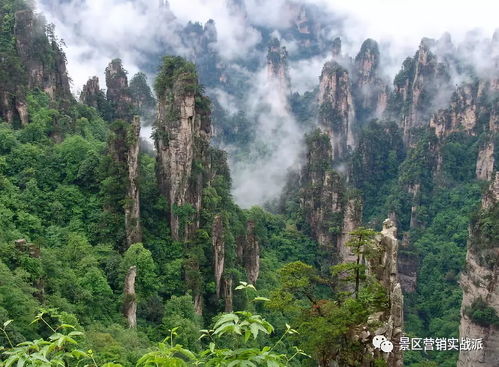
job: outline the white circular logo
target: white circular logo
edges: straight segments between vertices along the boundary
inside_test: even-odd
[[[387,340],[387,341],[382,342],[380,347],[383,352],[390,353],[393,349],[394,348],[392,342],[391,342]]]
[[[382,335],[375,335],[372,342],[376,349],[379,349],[382,343],[387,341],[386,337]]]

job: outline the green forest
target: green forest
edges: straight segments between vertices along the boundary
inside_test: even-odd
[[[88,82],[77,100],[71,92],[63,46],[55,28],[29,9],[34,5],[22,0],[0,0],[0,367],[48,366],[143,367],[183,366],[268,367],[288,366],[395,367],[401,352],[387,353],[372,348],[372,337],[380,332],[392,337],[394,343],[402,335],[417,337],[459,337],[463,296],[459,275],[466,269],[467,250],[483,254],[483,266],[497,272],[499,233],[498,205],[482,206],[498,163],[492,163],[492,177],[477,177],[477,160],[487,144],[498,145],[496,112],[499,107],[499,90],[476,98],[477,121],[472,133],[462,127],[439,135],[431,124],[407,130],[402,123],[412,113],[430,114],[430,107],[413,106],[397,92],[399,86],[416,77],[413,57],[405,61],[388,97],[387,114],[371,119],[372,105],[362,106],[362,121],[353,131],[357,143],[338,158],[330,158],[342,152],[330,134],[342,134],[345,116],[333,99],[317,103],[318,90],[288,95],[289,111],[304,129],[304,151],[300,168],[290,172],[280,197],[262,207],[241,208],[231,194],[232,180],[228,154],[210,141],[237,145],[236,159],[251,161],[251,115],[225,113],[217,101],[211,101],[203,83],[215,83],[219,78],[211,73],[212,56],[192,62],[178,55],[159,55],[153,81],[142,72],[129,77],[120,58],[111,60],[106,70],[106,92]],[[405,367],[455,367],[460,353],[407,351],[403,356]],[[465,312],[475,325],[499,328],[499,313],[480,297]],[[154,148],[146,146],[139,133],[142,124],[153,125]],[[321,80],[348,72],[337,63],[324,68]],[[398,273],[418,275],[402,293],[396,277]],[[455,90],[446,114],[460,113],[460,92]],[[432,85],[422,91],[428,101],[438,88]],[[352,86],[353,100],[361,106],[360,89]],[[481,80],[462,64],[463,71],[473,74],[475,93]],[[362,46],[361,54],[377,46],[371,42]],[[489,159],[499,163],[497,147]],[[236,91],[244,97],[244,86]],[[317,117],[323,126],[314,126]]]

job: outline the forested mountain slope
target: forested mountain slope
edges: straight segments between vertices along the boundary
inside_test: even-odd
[[[268,37],[264,84],[277,103],[260,111],[268,120],[293,119],[304,138],[296,140],[298,163],[290,165],[278,196],[261,208],[242,209],[233,199],[229,159],[247,162],[253,157],[246,144],[260,143],[260,154],[282,147],[246,138],[256,120],[226,111],[216,98],[212,104],[200,80],[211,86],[221,83],[241,98],[247,96],[244,86],[224,82],[214,55],[205,53],[209,36],[216,34],[215,24],[209,22],[202,32],[193,23],[190,31],[201,34],[193,63],[176,55],[160,56],[152,90],[144,72],[129,78],[121,59],[111,59],[105,70],[105,92],[95,76],[87,82],[77,100],[71,93],[63,47],[54,30],[22,0],[0,1],[0,33],[0,279],[1,363],[5,365],[74,364],[114,365],[315,366],[457,366],[471,366],[497,348],[498,291],[497,287],[498,239],[497,197],[499,52],[498,35],[481,45],[466,44],[455,47],[446,36],[438,41],[423,39],[415,55],[406,59],[392,84],[381,71],[380,51],[375,40],[367,39],[354,59],[342,52],[340,38],[324,40],[305,30],[312,17],[304,9],[296,26],[304,46],[313,56],[326,48],[330,54],[315,88],[303,94],[293,93],[287,52],[278,38]],[[485,339],[484,354],[468,355],[463,352],[403,353],[397,345],[403,335],[418,337],[469,337]],[[390,354],[373,347],[372,340],[378,334],[383,334],[396,345]],[[479,66],[459,52],[474,45],[487,61]],[[154,148],[141,139],[141,130],[152,124]],[[229,156],[221,147],[229,143],[239,147]],[[237,122],[250,127],[233,129]]]

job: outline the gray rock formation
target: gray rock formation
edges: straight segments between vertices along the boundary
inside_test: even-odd
[[[490,367],[498,365],[499,357],[499,245],[498,241],[499,175],[495,171],[495,178],[491,183],[489,189],[482,199],[481,210],[470,226],[470,234],[466,259],[466,267],[461,276],[460,284],[463,291],[463,299],[461,309],[461,320],[459,332],[461,338],[482,339],[483,349],[468,351],[461,350],[457,367]],[[484,314],[489,316],[484,318]]]
[[[137,325],[136,317],[137,305],[135,289],[135,282],[136,278],[137,270],[136,266],[131,266],[128,270],[125,278],[124,287],[124,292],[123,315],[127,318],[128,328],[135,328]]]
[[[61,108],[66,108],[73,100],[70,90],[69,80],[66,67],[66,58],[53,32],[53,28],[45,24],[42,18],[34,14],[30,8],[15,13],[14,35],[15,39],[15,55],[2,56],[2,72],[10,74],[8,80],[2,83],[0,87],[0,116],[10,124],[19,124],[23,126],[29,122],[26,94],[28,90],[38,88],[48,94],[52,99],[57,101]]]
[[[267,56],[267,69],[268,79],[272,81],[276,81],[280,92],[285,97],[289,92],[290,83],[288,71],[287,60],[288,55],[285,47],[281,47],[279,39],[273,38],[270,42],[268,49]]]
[[[332,148],[332,159],[341,159],[345,157],[349,150],[354,144],[354,140],[352,126],[355,119],[355,113],[351,91],[351,84],[349,72],[336,61],[330,61],[325,64],[320,77],[319,92],[319,124],[327,133],[330,139]]]
[[[360,51],[355,58],[353,68],[353,86],[352,90],[356,112],[357,119],[367,122],[371,119],[380,117],[384,112],[386,108],[389,90],[387,85],[381,77],[379,68],[380,62],[380,54],[378,45],[373,39],[368,39],[363,42]]]
[[[125,202],[125,223],[126,237],[128,246],[142,241],[142,233],[140,219],[140,203],[139,178],[139,160],[140,144],[139,140],[140,134],[140,119],[138,116],[134,116],[127,132],[127,143],[128,149],[126,154],[128,175],[127,186],[127,196]]]
[[[223,224],[221,215],[217,215],[213,218],[212,231],[212,243],[214,263],[214,272],[216,288],[216,294],[219,298],[221,294],[222,281],[222,277],[224,269],[225,255],[225,246],[223,236]]]
[[[379,257],[374,258],[369,261],[368,270],[383,286],[387,290],[389,301],[389,307],[386,312],[379,316],[379,320],[384,323],[382,327],[375,331],[375,334],[382,334],[395,345],[398,345],[403,331],[403,298],[401,285],[398,278],[398,267],[397,263],[399,246],[397,238],[397,229],[394,222],[390,219],[386,219],[383,224],[383,228],[381,234],[377,239],[377,245],[381,250]],[[395,348],[392,353],[383,353],[383,358],[386,360],[389,367],[399,367],[403,366],[403,354],[399,348]]]
[[[169,205],[169,218],[172,236],[176,240],[189,238],[198,223],[198,219],[193,220],[189,225],[185,225],[181,234],[179,218],[179,208],[189,205],[194,208],[195,213],[200,213],[203,179],[201,172],[193,172],[192,168],[195,162],[205,166],[211,129],[209,117],[205,111],[200,111],[196,106],[196,94],[186,87],[190,85],[197,86],[198,82],[196,76],[186,74],[173,81],[173,85],[169,86],[159,100],[158,107],[158,115],[156,123],[156,137],[155,142],[157,154],[157,175],[161,193],[166,198]]]
[[[410,143],[410,131],[416,127],[426,126],[430,120],[431,114],[437,110],[448,98],[448,91],[452,90],[449,85],[450,79],[448,68],[446,64],[439,61],[437,57],[432,51],[435,46],[435,41],[430,39],[425,38],[421,42],[418,50],[413,58],[407,58],[404,62],[401,70],[394,79],[394,89],[389,99],[387,111],[388,117],[398,121],[404,132],[404,140]]]

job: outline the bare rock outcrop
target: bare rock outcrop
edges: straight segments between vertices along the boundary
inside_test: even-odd
[[[208,110],[199,108],[196,101],[196,90],[198,83],[196,73],[181,73],[168,85],[159,97],[158,110],[158,115],[156,123],[155,144],[157,153],[157,176],[161,194],[166,198],[169,205],[169,219],[172,236],[175,240],[189,239],[199,224],[199,214],[202,202],[203,175],[200,170],[192,171],[195,164],[207,167],[207,153],[211,131],[211,126]],[[187,224],[183,215],[189,208],[193,208],[195,219],[188,222]]]
[[[319,124],[327,133],[330,139],[332,147],[332,158],[342,160],[354,144],[354,140],[352,126],[355,119],[355,110],[353,106],[353,99],[351,91],[351,83],[349,71],[335,61],[330,61],[325,64],[320,77],[319,92]]]
[[[102,92],[100,88],[99,81],[99,77],[95,76],[90,78],[84,86],[80,95],[80,102],[94,108],[98,109],[99,106],[98,101],[99,97]]]
[[[105,71],[106,77],[107,95],[107,99],[110,104],[113,114],[112,119],[116,120],[119,119],[127,121],[130,121],[134,113],[134,106],[132,96],[129,89],[127,74],[123,67],[120,59],[115,59],[110,62]]]
[[[432,50],[435,48],[435,41],[430,39],[425,38],[421,42],[418,50],[413,58],[407,58],[404,62],[401,70],[394,79],[394,89],[389,99],[388,104],[387,113],[389,117],[397,121],[403,130],[404,134],[404,141],[410,142],[410,131],[416,127],[426,126],[429,122],[432,113],[445,103],[449,97],[448,92],[452,89],[449,87],[450,77],[447,64],[440,61]]]
[[[34,14],[31,9],[25,9],[16,12],[14,16],[15,22],[14,27],[15,49],[8,55],[2,55],[2,73],[6,73],[10,77],[0,85],[0,116],[10,124],[26,125],[29,121],[28,111],[26,99],[26,91],[38,88],[46,93],[64,109],[73,101],[66,66],[66,57],[60,46],[59,41],[55,36],[53,26],[47,26],[42,18]]]
[[[362,203],[359,197],[355,197],[347,200],[344,210],[344,213],[342,227],[342,231],[341,235],[338,239],[338,250],[339,256],[342,262],[352,262],[355,260],[355,256],[352,252],[350,247],[346,245],[351,238],[350,234],[353,230],[361,225],[362,213]]]
[[[247,226],[246,244],[244,250],[243,260],[247,275],[249,284],[250,283],[255,285],[259,275],[260,267],[260,247],[259,242],[255,234],[255,223],[251,221],[248,221]]]
[[[135,328],[137,325],[136,313],[137,309],[137,305],[135,287],[135,282],[136,278],[137,270],[136,266],[131,266],[128,270],[125,278],[124,287],[124,292],[123,315],[127,318],[128,328]]]
[[[495,163],[495,145],[492,139],[481,146],[479,150],[478,157],[476,165],[476,176],[478,179],[490,181],[491,180],[494,172]]]
[[[339,261],[339,251],[338,244],[342,234],[345,189],[343,179],[332,168],[331,156],[332,148],[328,135],[318,129],[306,138],[307,149],[306,154],[306,160],[302,169],[300,180],[300,204],[304,217],[310,228],[311,235],[318,243],[325,256],[325,265],[330,265]]]
[[[470,233],[465,270],[461,276],[460,284],[463,291],[463,299],[461,309],[460,338],[482,339],[483,349],[471,350],[461,350],[457,367],[482,367],[496,366],[499,359],[499,244],[497,240],[499,236],[498,222],[499,202],[499,174],[495,173],[495,177],[483,198],[479,214],[475,217],[470,226]]]
[[[122,178],[124,182],[125,190],[123,194],[123,208],[126,243],[125,248],[142,241],[140,210],[139,169],[140,137],[141,122],[139,116],[133,115],[134,105],[130,94],[126,72],[122,67],[121,60],[115,58],[106,69],[107,98],[110,105],[111,113],[114,123],[110,126],[113,133],[110,137],[108,144],[109,153],[115,165],[122,167],[125,177]],[[98,86],[95,79],[91,79],[87,93],[99,93]]]
[[[16,48],[23,64],[26,68],[28,76],[28,89],[40,88],[53,98],[66,99],[72,99],[66,67],[66,59],[53,33],[53,29],[47,28],[41,19],[34,15],[33,10],[25,10],[16,12],[15,17],[15,26],[14,31],[16,39]],[[45,50],[40,50],[40,34],[46,35],[46,39],[41,41],[42,45],[44,43]],[[52,54],[52,58],[44,59],[43,51],[47,54]]]
[[[216,288],[216,293],[217,297],[220,297],[222,285],[222,277],[224,269],[225,255],[225,246],[223,236],[223,224],[221,215],[216,215],[213,220],[212,229],[212,241],[214,264],[214,272]]]
[[[367,39],[363,43],[359,52],[355,58],[353,68],[353,86],[352,91],[356,112],[357,119],[366,122],[370,119],[380,117],[386,109],[388,94],[388,86],[381,77],[379,68],[380,64],[380,54],[377,42],[371,39]]]
[[[390,219],[386,219],[383,224],[381,235],[378,239],[378,245],[382,250],[379,258],[370,259],[369,270],[383,286],[387,290],[389,301],[389,308],[381,318],[385,323],[380,332],[395,345],[398,345],[403,331],[403,297],[401,285],[398,279],[398,250],[399,246],[397,238],[397,229],[394,222]],[[395,348],[393,352],[383,356],[387,361],[389,367],[401,367],[403,364],[403,355],[399,348]]]
[[[368,275],[376,280],[385,290],[388,300],[388,306],[383,310],[370,315],[366,324],[359,325],[354,337],[363,343],[364,353],[361,360],[356,361],[357,365],[364,367],[370,367],[375,359],[383,359],[388,367],[403,367],[403,353],[397,346],[403,333],[403,298],[402,289],[398,277],[397,261],[399,244],[397,238],[395,223],[390,219],[386,219],[383,224],[383,229],[380,234],[376,236],[371,246],[372,254],[367,258],[362,257],[362,261],[366,266]],[[382,335],[395,346],[392,352],[386,354],[373,346],[373,338],[377,335]]]
[[[306,136],[306,144],[305,161],[298,176],[299,186],[298,192],[300,208],[305,222],[307,223],[309,235],[317,241],[321,252],[322,266],[326,267],[344,261],[350,261],[353,257],[351,250],[346,244],[349,239],[349,233],[360,225],[362,217],[362,203],[360,197],[352,192],[348,192],[345,180],[333,167],[331,142],[328,135],[319,129]]]
[[[279,39],[273,38],[270,42],[268,47],[267,58],[267,68],[268,80],[276,82],[280,92],[285,97],[289,92],[290,83],[288,71],[287,60],[288,54],[285,47],[281,47]]]
[[[127,196],[125,204],[125,226],[127,242],[128,246],[135,243],[141,242],[142,238],[142,233],[140,221],[140,203],[139,178],[139,162],[140,144],[139,140],[140,134],[140,119],[138,116],[134,116],[127,132],[127,143],[128,149],[126,153],[128,175]]]

